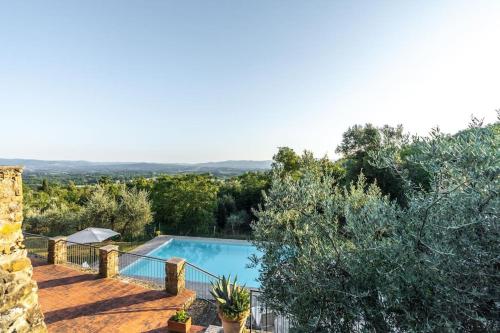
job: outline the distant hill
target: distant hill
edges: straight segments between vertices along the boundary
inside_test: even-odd
[[[256,171],[269,169],[271,165],[271,161],[258,161],[244,160],[198,163],[191,164],[183,163],[157,163],[135,162],[100,162],[78,161],[58,161],[27,159],[6,159],[0,158],[0,165],[23,165],[25,173],[70,174],[94,173],[105,174],[109,173],[112,174],[123,172],[128,173],[191,173],[189,172],[199,173],[206,172],[220,174],[236,174],[248,171]]]

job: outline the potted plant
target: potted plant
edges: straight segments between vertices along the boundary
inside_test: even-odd
[[[190,332],[191,324],[191,318],[185,310],[178,310],[168,321],[168,328],[169,332],[184,333],[188,333]]]
[[[212,288],[211,293],[217,304],[217,311],[222,323],[223,329],[225,333],[242,333],[245,329],[245,324],[250,312],[250,292],[243,286],[238,286],[236,276],[231,283],[231,277],[226,278],[224,275],[222,279],[212,282]]]

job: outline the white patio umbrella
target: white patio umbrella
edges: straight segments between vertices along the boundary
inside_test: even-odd
[[[75,233],[67,237],[67,241],[70,242],[82,244],[93,243],[98,243],[103,241],[114,236],[118,235],[120,234],[110,229],[100,228],[95,228],[91,227]]]

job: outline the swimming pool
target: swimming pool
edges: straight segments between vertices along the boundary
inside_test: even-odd
[[[178,257],[186,259],[186,261],[201,268],[206,271],[218,276],[226,275],[237,276],[239,283],[244,284],[249,287],[259,288],[259,283],[257,282],[258,272],[258,268],[248,268],[246,267],[250,262],[248,258],[253,254],[260,256],[259,251],[249,243],[244,241],[221,240],[190,238],[173,238],[159,247],[149,253],[148,256],[163,259],[168,259],[172,257]],[[123,275],[144,276],[147,274],[155,274],[157,278],[164,278],[164,270],[152,269],[148,266],[155,264],[148,260],[141,259],[124,268],[121,272]],[[202,279],[194,275],[187,274],[186,279]]]

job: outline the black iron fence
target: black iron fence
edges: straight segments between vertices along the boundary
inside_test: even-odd
[[[47,260],[48,256],[48,247],[49,237],[41,235],[33,234],[24,232],[24,244],[30,256]]]
[[[261,291],[257,289],[250,289],[250,298],[251,308],[249,321],[248,325],[251,332],[260,333],[289,333],[290,329],[290,320],[285,316],[276,313],[270,310],[261,299]]]
[[[84,244],[67,241],[63,241],[66,242],[66,249],[67,253],[66,262],[79,267],[83,269],[88,270],[95,272],[99,272],[99,247],[87,244]]]
[[[165,289],[165,279],[166,275],[165,270],[166,261],[161,259],[126,252],[118,251],[119,276],[128,278],[140,281],[149,285],[154,288]]]
[[[207,300],[213,302],[214,300],[211,294],[210,295],[211,284],[219,279],[219,277],[204,270],[186,261],[185,270],[185,278],[186,288],[187,288],[196,292],[197,298]]]

